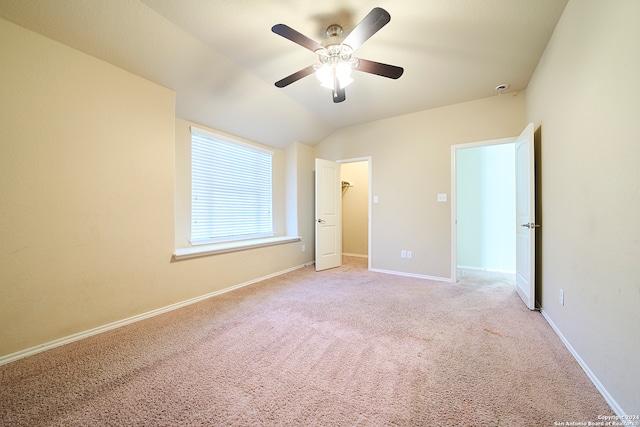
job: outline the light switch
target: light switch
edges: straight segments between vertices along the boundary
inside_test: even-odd
[[[379,202],[379,199],[377,195],[375,196],[373,196],[373,203],[376,204]]]
[[[443,194],[438,194],[437,197],[437,201],[440,202],[446,202],[447,200],[447,194],[445,193]]]

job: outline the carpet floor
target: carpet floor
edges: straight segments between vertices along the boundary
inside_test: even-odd
[[[366,259],[346,258],[342,267],[318,273],[308,266],[177,310],[56,348],[0,367],[0,426],[509,426],[552,426],[562,422],[598,422],[598,416],[614,414],[540,313],[527,310],[508,281],[465,276],[455,284],[370,272],[366,268]]]

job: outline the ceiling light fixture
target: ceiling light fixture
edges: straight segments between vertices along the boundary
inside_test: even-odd
[[[353,69],[357,67],[359,63],[358,59],[350,57],[353,51],[348,45],[340,44],[332,44],[316,51],[321,63],[314,66],[316,76],[322,86],[332,90],[337,87],[343,89],[353,82],[351,75]]]

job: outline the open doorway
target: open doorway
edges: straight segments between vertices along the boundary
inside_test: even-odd
[[[361,258],[368,258],[368,266],[371,266],[370,253],[370,164],[370,158],[341,160],[342,200],[342,245],[343,255]]]
[[[452,275],[454,281],[471,276],[481,281],[497,280],[515,283],[516,260],[515,193],[515,167],[514,144],[511,139],[458,145],[452,148],[452,177],[454,184],[452,191],[452,214],[454,221],[454,233],[452,244]]]

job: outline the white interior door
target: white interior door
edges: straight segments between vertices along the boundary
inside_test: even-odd
[[[529,309],[535,309],[535,230],[536,226],[535,221],[534,136],[533,124],[530,123],[515,142],[516,200],[516,290]]]
[[[340,165],[335,162],[319,159],[315,159],[316,178],[315,183],[315,267],[317,271],[340,266],[342,261],[342,218]]]

